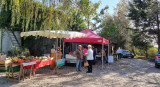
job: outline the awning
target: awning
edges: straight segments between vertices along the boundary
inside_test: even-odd
[[[40,36],[50,38],[64,38],[69,39],[70,38],[71,39],[77,37],[84,37],[87,35],[85,34],[80,32],[72,31],[66,31],[58,30],[52,31],[54,30],[50,31],[49,30],[45,31],[35,31],[21,32],[21,37],[28,36]]]

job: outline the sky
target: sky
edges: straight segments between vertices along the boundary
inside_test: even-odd
[[[113,14],[114,12],[114,8],[115,8],[117,4],[120,0],[101,0],[101,4],[98,10],[98,14],[102,8],[104,8],[107,4],[109,8],[108,11],[109,14]],[[100,1],[98,0],[91,0],[93,3]]]

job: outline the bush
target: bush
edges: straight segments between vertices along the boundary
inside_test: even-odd
[[[149,58],[154,58],[157,53],[158,53],[158,49],[153,47],[148,50],[148,54]]]
[[[157,53],[158,53],[158,49],[153,47],[152,47],[148,49],[148,58],[154,58]],[[135,49],[136,56],[140,56],[145,58],[146,55],[144,50],[136,48]]]

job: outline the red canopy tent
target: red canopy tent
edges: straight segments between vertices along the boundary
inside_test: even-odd
[[[107,40],[104,38],[103,38],[100,36],[96,34],[92,31],[90,29],[86,29],[80,32],[83,33],[87,35],[86,37],[78,38],[72,38],[68,39],[64,38],[64,42],[69,42],[82,43],[87,43],[100,44],[108,45],[109,44],[109,40]]]
[[[92,31],[90,29],[86,29],[80,32],[83,33],[87,35],[86,37],[76,38],[72,38],[68,39],[64,38],[64,42],[68,42],[81,43],[87,43],[98,44],[102,44],[102,51],[104,49],[104,45],[108,45],[108,51],[109,49],[109,40],[107,40],[104,38],[96,34]],[[102,69],[103,67],[103,53],[102,55]],[[64,43],[63,44],[64,46]],[[63,49],[64,51],[64,48]]]

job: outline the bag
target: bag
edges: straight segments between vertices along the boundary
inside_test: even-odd
[[[84,66],[89,66],[88,62],[84,62]]]

